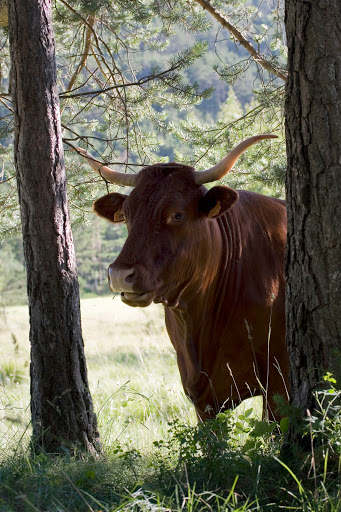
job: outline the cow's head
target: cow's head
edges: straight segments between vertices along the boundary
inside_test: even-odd
[[[238,200],[238,192],[226,186],[216,186],[207,191],[203,184],[220,179],[230,170],[240,155],[251,145],[259,140],[275,137],[271,135],[259,135],[244,141],[235,148],[218,164],[207,171],[197,172],[193,168],[176,163],[158,164],[146,167],[139,174],[124,174],[116,172],[95,160],[82,149],[77,148],[88,160],[92,167],[109,181],[117,184],[133,186],[132,192],[128,195],[117,193],[110,193],[96,200],[94,204],[94,211],[100,216],[114,223],[126,222],[128,230],[128,237],[119,256],[109,267],[108,275],[110,289],[121,294],[122,301],[132,306],[148,306],[152,301],[161,303],[169,307],[177,307],[182,293],[194,286],[197,293],[208,285],[219,263],[220,253],[212,247],[219,237],[217,223],[212,221],[225,213]]]

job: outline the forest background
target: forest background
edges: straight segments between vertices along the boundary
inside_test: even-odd
[[[78,14],[72,11],[73,3],[58,2],[54,11],[54,21],[61,100],[62,120],[65,144],[89,147],[99,159],[120,164],[118,168],[125,169],[128,161],[131,171],[148,162],[176,160],[194,165],[199,169],[209,167],[221,159],[235,143],[255,133],[273,132],[279,136],[279,142],[252,147],[238,164],[238,170],[226,177],[226,183],[237,188],[246,188],[283,198],[286,160],[283,139],[283,81],[264,72],[252,60],[248,52],[234,41],[226,30],[198,9],[184,19],[183,8],[157,19],[145,10],[142,3],[129,2],[129,10],[110,10],[111,22],[106,21],[105,1],[99,15],[102,26],[99,37],[107,58],[110,53],[105,46],[111,44],[124,81],[137,82],[162,74],[165,69],[174,69],[166,80],[173,81],[171,89],[166,82],[150,86],[147,95],[128,87],[123,89],[114,97],[111,91],[98,96],[77,95],[78,90],[89,91],[94,84],[97,89],[112,86],[108,77],[106,84],[94,75],[101,65],[90,52],[86,63],[81,61],[82,47],[87,36],[82,19],[90,20],[100,3],[85,0],[77,4]],[[81,296],[86,297],[109,293],[106,274],[108,265],[116,258],[125,240],[125,226],[115,226],[95,217],[91,209],[92,201],[106,191],[107,185],[84,166],[79,156],[66,150],[69,200],[72,218]],[[1,306],[26,303],[26,282],[19,216],[14,175],[13,146],[13,120],[8,96],[9,58],[7,29],[2,29],[0,41],[1,49],[0,157],[2,173],[0,192],[0,298]],[[231,12],[236,18],[236,4],[240,5],[236,22],[249,32],[258,34],[258,50],[283,64],[285,57],[285,49],[281,6],[276,2],[252,1],[230,3]],[[79,59],[78,75],[69,73]]]

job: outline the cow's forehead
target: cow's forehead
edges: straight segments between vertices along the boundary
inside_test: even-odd
[[[194,170],[192,167],[174,163],[167,164],[157,164],[144,168],[139,174],[138,184],[130,195],[131,200],[138,199],[140,201],[144,199],[149,202],[159,202],[163,197],[169,200],[182,198],[189,198],[197,196],[200,188],[202,188],[195,183]]]
[[[159,164],[155,164],[151,166],[145,167],[139,174],[139,184],[146,184],[150,182],[154,184],[157,182],[161,185],[167,183],[167,187],[172,182],[177,183],[181,183],[189,185],[193,185],[195,183],[194,178],[194,168],[189,166],[171,162],[172,163]]]

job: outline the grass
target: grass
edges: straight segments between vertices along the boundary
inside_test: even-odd
[[[67,453],[62,457],[51,457],[42,453],[32,454],[26,449],[30,436],[28,315],[26,307],[10,307],[0,321],[0,512],[28,511],[55,512],[104,512],[147,511],[167,512],[198,511],[236,512],[289,510],[323,512],[341,511],[340,475],[337,458],[324,450],[314,458],[297,453],[295,459],[282,461],[280,433],[269,429],[265,435],[256,435],[248,409],[260,409],[260,402],[250,401],[233,416],[223,415],[209,424],[197,424],[193,408],[184,395],[180,381],[174,352],[164,327],[162,308],[154,306],[144,309],[130,308],[117,299],[107,297],[82,300],[83,330],[90,385],[106,455],[96,460],[84,455],[75,459]]]
[[[119,298],[104,297],[82,300],[82,315],[83,335],[88,368],[89,383],[98,417],[103,443],[108,446],[118,439],[123,443],[129,443],[140,449],[151,447],[154,440],[166,433],[168,419],[178,416],[194,423],[195,415],[192,407],[184,395],[180,381],[174,352],[165,329],[162,309],[154,305],[148,308],[131,308],[123,304]],[[0,452],[5,447],[7,452],[11,443],[15,445],[21,436],[29,437],[30,429],[26,428],[29,420],[29,341],[28,312],[26,306],[8,307],[5,317],[0,318],[0,344],[1,350],[0,375],[0,391]]]

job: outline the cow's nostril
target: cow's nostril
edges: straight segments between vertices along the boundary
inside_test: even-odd
[[[112,291],[131,291],[132,289],[135,276],[134,268],[123,269],[117,268],[113,265],[109,267],[108,272],[109,282],[109,286]]]
[[[130,274],[125,278],[125,282],[128,283],[132,283],[134,278],[134,272]]]

